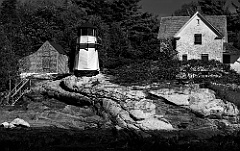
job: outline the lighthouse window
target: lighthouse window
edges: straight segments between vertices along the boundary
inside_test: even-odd
[[[87,35],[87,29],[82,29],[82,33],[80,34],[84,35]]]
[[[82,29],[82,35],[86,35],[93,36],[93,29],[84,28],[86,29]]]

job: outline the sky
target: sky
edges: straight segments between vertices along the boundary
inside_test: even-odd
[[[142,7],[142,9],[145,13],[146,11],[152,13],[156,15],[163,16],[167,16],[172,15],[172,14],[175,10],[180,9],[183,4],[188,3],[192,1],[199,1],[197,0],[141,0],[141,2],[139,3]],[[232,1],[236,2],[237,0],[228,0],[228,4],[231,4],[231,1]]]

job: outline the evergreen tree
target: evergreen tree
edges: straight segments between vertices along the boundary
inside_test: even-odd
[[[190,16],[192,15],[197,11],[198,3],[194,1],[191,2],[186,4],[184,4],[180,7],[182,8],[177,10],[172,14],[175,16]]]
[[[225,15],[229,13],[228,7],[226,6],[227,0],[199,0],[198,3],[201,8],[202,12],[207,15]]]

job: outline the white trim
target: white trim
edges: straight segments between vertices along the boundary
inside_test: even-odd
[[[181,28],[173,37],[175,38],[179,38],[180,36],[180,34],[192,20],[193,20],[198,14],[200,19],[201,19],[206,26],[208,26],[209,29],[213,31],[217,36],[222,35],[224,37],[226,36],[224,35],[223,35],[210,23],[206,20],[204,16],[203,16],[197,11],[183,26]],[[205,20],[209,25],[205,24],[207,23],[204,23]],[[209,27],[210,26],[212,27]]]
[[[174,36],[174,38],[178,38],[180,33],[184,30],[182,29],[186,29],[185,28],[193,19],[193,18],[197,16],[197,14],[199,14],[198,10],[190,19],[186,22]]]

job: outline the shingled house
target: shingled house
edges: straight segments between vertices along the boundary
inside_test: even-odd
[[[179,60],[187,60],[196,59],[209,60],[214,59],[227,64],[230,64],[232,68],[240,72],[240,64],[238,63],[240,60],[240,55],[239,51],[228,43],[227,20],[225,15],[205,16],[197,12],[192,16],[177,16],[161,17],[158,38],[160,41],[166,39],[173,39],[173,43],[174,47],[178,53],[177,56]]]
[[[53,42],[46,41],[38,50],[30,55],[23,58],[20,61],[21,66],[20,71],[22,73],[30,73],[28,74],[35,73],[68,73],[69,71],[68,62],[68,58],[66,54],[61,46]]]

